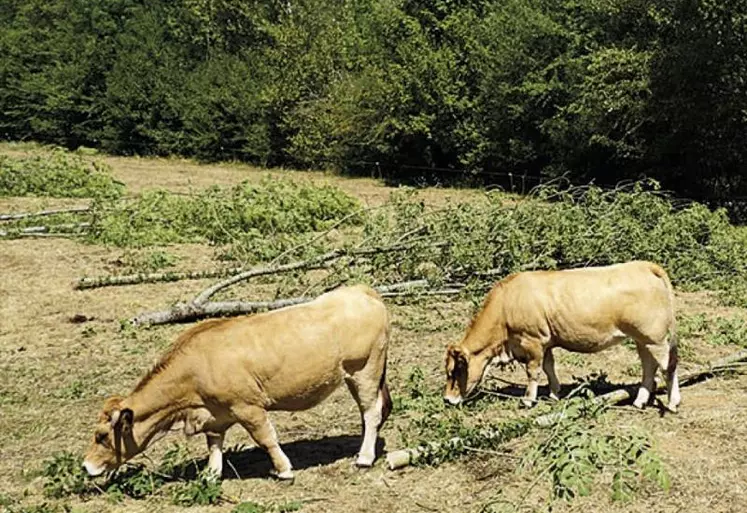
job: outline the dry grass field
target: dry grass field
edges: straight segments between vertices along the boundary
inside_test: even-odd
[[[508,444],[499,452],[475,452],[436,467],[413,467],[388,471],[382,456],[371,470],[357,470],[353,465],[361,428],[355,404],[344,387],[317,408],[305,412],[272,414],[280,440],[298,472],[292,484],[269,478],[270,461],[238,426],[229,431],[226,446],[236,448],[224,470],[223,499],[219,505],[186,507],[174,505],[165,491],[142,499],[125,498],[117,502],[105,493],[52,499],[43,497],[43,462],[64,449],[80,455],[89,442],[98,410],[107,395],[128,392],[185,325],[122,330],[120,321],[144,311],[158,309],[196,294],[212,281],[198,280],[75,291],[72,285],[80,277],[118,272],[124,250],[57,238],[0,240],[0,502],[10,511],[136,512],[141,511],[230,511],[245,500],[263,504],[296,504],[305,512],[477,512],[499,497],[514,502],[516,511],[693,512],[747,512],[747,375],[734,374],[706,380],[684,389],[680,413],[663,415],[653,406],[640,413],[628,406],[616,407],[596,421],[596,431],[640,430],[652,438],[672,482],[668,492],[645,484],[629,502],[610,500],[611,476],[601,472],[588,496],[568,500],[551,500],[552,484],[541,469],[519,469],[520,458],[546,435],[537,431]],[[458,340],[471,316],[471,304],[457,302],[391,304],[394,327],[391,340],[388,377],[394,398],[406,394],[408,377],[415,367],[422,369],[428,389],[440,390],[443,379],[443,352],[447,342]],[[106,158],[114,175],[133,193],[156,187],[182,192],[276,174],[333,183],[371,206],[383,202],[392,190],[371,179],[349,179],[328,174],[256,169],[240,165],[200,165],[184,160],[123,158]],[[582,356],[565,353],[558,356],[558,373],[565,386],[595,373],[604,373],[612,384],[634,384],[640,379],[636,351],[621,345],[600,355]],[[707,324],[719,318],[747,319],[747,312],[721,306],[709,292],[677,293],[677,308],[681,323],[704,314]],[[683,333],[683,371],[740,349],[735,343],[714,343],[711,337]],[[190,439],[172,435],[153,446],[139,461],[158,462],[168,448],[180,443],[200,465],[207,456],[203,436]],[[213,263],[214,249],[195,243],[169,246],[168,251],[178,257],[177,269],[209,268]],[[380,433],[382,451],[399,449],[409,427],[410,413],[397,410]],[[27,211],[49,206],[86,204],[82,200],[0,198],[0,213]],[[524,415],[516,400],[502,399],[466,414],[497,420]],[[425,201],[439,203],[449,196],[464,200],[475,192],[432,188],[423,192]],[[524,386],[525,375],[518,368],[491,375]],[[262,298],[268,291],[251,283],[240,290],[250,298]],[[78,313],[91,319],[83,323],[70,322]],[[498,391],[506,382],[491,379],[489,385]],[[5,147],[0,152],[24,151]]]

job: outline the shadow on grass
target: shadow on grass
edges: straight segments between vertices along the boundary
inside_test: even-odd
[[[621,406],[632,405],[633,399],[641,383],[613,383],[608,380],[608,376],[604,373],[595,373],[582,378],[574,376],[574,383],[561,384],[560,399],[566,398],[584,386],[592,392],[596,397],[619,390],[626,390],[630,392],[631,398],[617,404]],[[489,380],[493,383],[503,382],[503,386],[483,387],[483,393],[487,398],[494,394],[492,399],[509,401],[513,398],[520,399],[525,395],[526,385],[508,382],[504,380],[494,378]],[[549,386],[545,384],[538,387],[538,400],[545,400],[549,398],[550,391]]]
[[[352,465],[360,447],[362,440],[361,436],[341,435],[343,436],[326,437],[316,440],[301,440],[281,444],[282,449],[290,460],[294,470],[300,470],[332,464],[339,460],[348,459]],[[240,446],[230,448],[224,452],[223,479],[269,478],[272,465],[268,454],[260,447]],[[205,458],[197,459],[175,468],[176,473],[182,479],[194,479],[207,465],[207,454]],[[379,459],[383,456],[384,442],[381,438],[377,438],[376,454]]]

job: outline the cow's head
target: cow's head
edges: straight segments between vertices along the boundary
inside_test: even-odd
[[[99,416],[98,423],[95,429],[93,440],[86,454],[84,461],[84,467],[90,476],[97,476],[107,471],[114,469],[140,452],[138,445],[135,441],[133,434],[134,414],[132,410],[121,405],[123,397],[115,396],[107,399]]]
[[[446,356],[446,383],[444,395],[444,399],[448,404],[458,405],[473,392],[476,386],[480,383],[487,368],[494,355],[493,351],[489,348],[473,353],[462,347],[451,344],[447,347]]]

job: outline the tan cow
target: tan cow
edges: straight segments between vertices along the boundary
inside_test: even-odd
[[[150,443],[164,435],[171,428],[182,427],[187,435],[206,434],[209,451],[209,467],[220,476],[222,469],[222,444],[226,430],[238,422],[269,455],[274,467],[273,474],[282,479],[293,479],[291,463],[280,447],[268,414],[270,410],[304,410],[319,404],[345,381],[360,409],[364,434],[356,465],[371,466],[375,458],[375,447],[378,431],[391,410],[391,401],[385,379],[389,326],[387,309],[376,292],[366,286],[358,285],[329,292],[308,303],[261,314],[230,319],[204,321],[185,331],[151,371],[145,376],[128,396],[108,398],[100,414],[93,441],[85,457],[84,466],[90,475],[95,476],[112,469],[145,450]]]
[[[676,369],[677,363],[677,345],[673,290],[666,272],[656,264],[642,260],[615,265],[558,271],[536,271],[513,274],[498,282],[489,293],[479,313],[475,316],[460,344],[449,344],[446,353],[446,382],[444,398],[448,403],[458,404],[473,391],[480,382],[489,363],[494,359],[502,363],[517,360],[526,364],[528,383],[523,402],[528,406],[536,401],[540,365],[547,375],[552,398],[557,398],[560,386],[554,367],[553,348],[558,347],[574,352],[593,353],[607,349],[629,337],[634,340],[642,363],[643,379],[634,405],[640,408],[647,404],[654,388],[657,366],[666,373],[670,411],[675,411],[680,401]]]

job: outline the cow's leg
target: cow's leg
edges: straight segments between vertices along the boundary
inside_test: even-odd
[[[355,375],[346,379],[346,383],[360,410],[363,428],[363,438],[356,462],[359,467],[370,467],[376,458],[375,449],[379,429],[387,417],[391,409],[391,401],[386,384],[381,373],[366,372],[365,369]]]
[[[673,412],[677,412],[678,407],[681,401],[681,397],[680,393],[676,367],[673,368],[666,371],[668,394],[668,409]]]
[[[555,364],[552,349],[546,349],[543,360],[543,369],[548,379],[550,391],[550,399],[559,400],[560,388],[560,384],[555,371]]]
[[[528,381],[526,390],[522,402],[524,406],[529,407],[533,406],[537,399],[538,386],[540,374],[540,369],[542,361],[542,356],[538,357],[531,357],[527,362],[525,366]]]
[[[234,408],[234,414],[241,424],[249,433],[256,443],[267,452],[275,469],[270,473],[280,479],[287,480],[292,480],[294,477],[290,461],[280,447],[274,427],[270,421],[267,411],[260,407],[252,405],[245,405],[238,408]]]
[[[677,349],[676,344],[670,345],[670,343],[660,343],[658,344],[645,346],[650,353],[650,357],[654,362],[654,375],[657,366],[661,369],[665,377],[668,391],[668,409],[675,413],[681,400],[677,375]]]
[[[657,368],[657,361],[651,351],[651,346],[645,344],[637,341],[636,347],[641,360],[642,370],[642,381],[636,398],[633,405],[638,408],[642,408],[648,403],[650,398],[654,391],[655,381],[655,375]]]
[[[526,370],[528,382],[524,397],[522,401],[525,407],[532,407],[537,400],[537,396],[540,368],[540,361],[533,359],[526,363]]]
[[[677,362],[678,358],[676,344],[674,347],[670,347],[669,359],[667,367],[664,367],[666,375],[668,394],[668,409],[673,412],[676,412],[681,400],[681,398],[677,373]]]
[[[224,433],[207,433],[206,435],[209,454],[208,468],[218,477],[221,477],[223,466],[223,458],[222,447],[224,439]]]
[[[525,406],[530,407],[536,402],[540,371],[544,361],[544,346],[542,340],[536,338],[522,337],[519,343],[522,350],[526,358],[526,370],[528,383],[525,395],[522,401]]]

